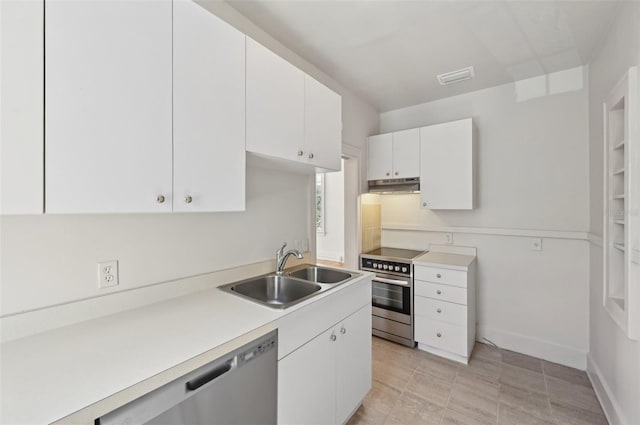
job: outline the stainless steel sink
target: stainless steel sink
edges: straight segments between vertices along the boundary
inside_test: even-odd
[[[293,271],[289,273],[290,276],[313,282],[325,284],[336,284],[350,279],[353,275],[346,272],[328,268],[316,266],[306,266],[306,267]]]
[[[258,303],[274,308],[283,309],[288,307],[312,296],[323,288],[320,285],[291,277],[276,275],[266,275],[226,285],[220,287],[220,289],[233,293]]]

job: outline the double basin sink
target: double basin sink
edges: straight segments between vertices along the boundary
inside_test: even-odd
[[[329,268],[310,265],[302,265],[286,271],[281,275],[272,273],[221,286],[220,289],[269,307],[279,309],[284,309],[319,294],[354,278],[357,274]]]

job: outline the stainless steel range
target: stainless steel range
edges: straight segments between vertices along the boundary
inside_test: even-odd
[[[360,255],[360,269],[375,272],[375,276],[372,282],[372,334],[411,347],[415,346],[413,326],[413,267],[412,260],[425,252],[421,251],[383,247]]]

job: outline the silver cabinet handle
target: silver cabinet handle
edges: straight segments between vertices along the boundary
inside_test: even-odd
[[[345,327],[343,326],[340,331],[342,334],[346,334],[347,331]]]
[[[442,311],[439,307],[437,310],[437,313],[441,313]]]
[[[425,203],[424,201],[422,204],[423,207],[426,207],[427,205],[426,201]]]
[[[297,154],[299,155],[297,156],[303,156],[304,152],[301,150],[299,150]]]
[[[438,332],[437,335],[438,338],[441,338],[442,336],[442,334]]]
[[[165,201],[165,196],[163,195],[158,195],[156,198],[157,203],[164,203]]]
[[[193,199],[192,200],[192,196],[187,196],[184,198],[185,202],[185,203],[189,204],[191,203]]]
[[[438,290],[436,291],[438,295],[441,295],[442,293],[442,291],[440,290]]]
[[[442,277],[440,273],[439,272],[436,276],[437,278],[441,278]]]
[[[308,156],[309,159],[313,159],[314,158],[314,154],[312,153],[311,152]]]
[[[332,333],[330,338],[332,342],[333,341],[336,341],[337,338],[335,334],[333,333]]]

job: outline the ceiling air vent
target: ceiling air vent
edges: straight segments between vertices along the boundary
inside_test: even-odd
[[[468,80],[474,77],[474,70],[472,66],[454,71],[437,75],[437,79],[441,85],[446,85],[462,81]]]

